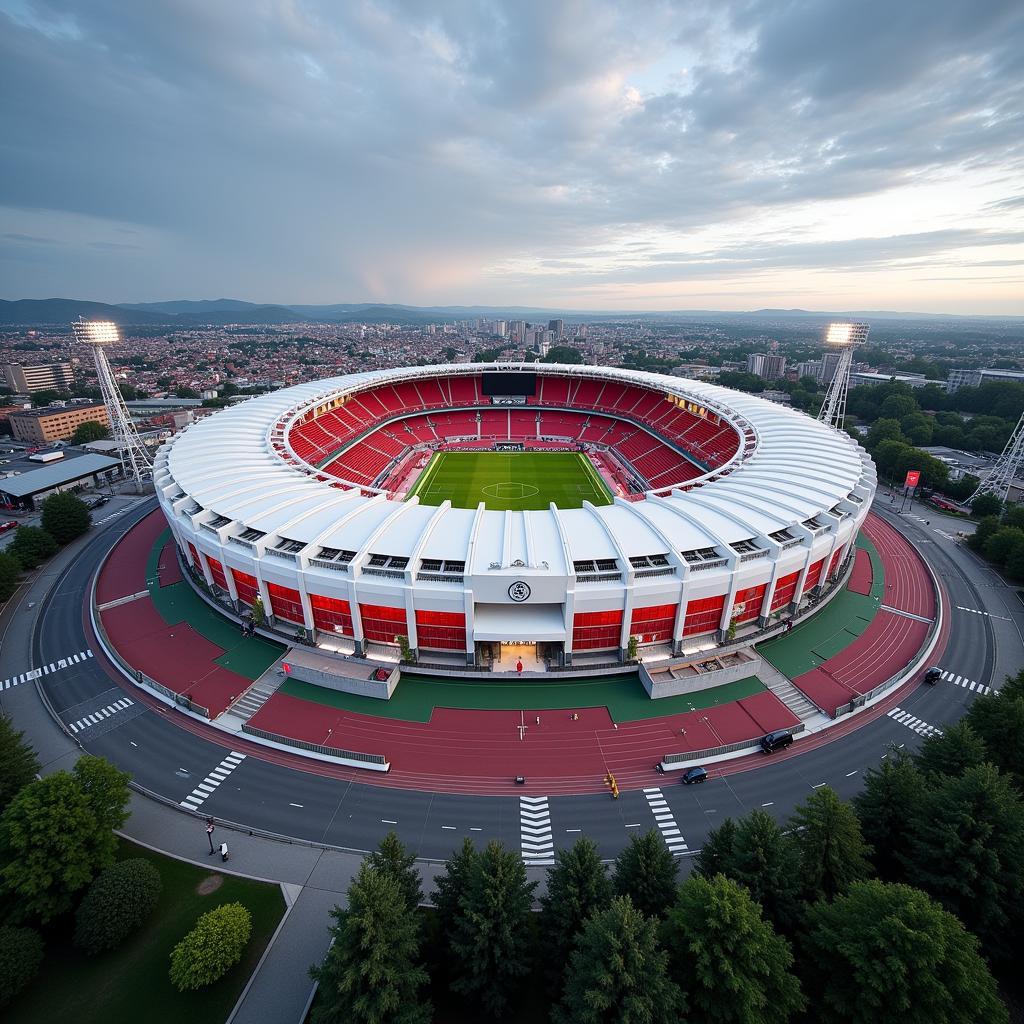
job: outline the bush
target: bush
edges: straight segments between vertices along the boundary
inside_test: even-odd
[[[77,910],[74,943],[88,954],[92,955],[120,946],[129,935],[140,927],[155,909],[162,889],[162,882],[158,870],[149,861],[139,858],[119,862],[104,870],[91,885]]]
[[[37,568],[40,564],[56,554],[59,546],[53,536],[45,530],[38,527],[22,526],[15,533],[14,539],[6,551],[13,555],[24,569],[29,570]]]
[[[91,515],[86,505],[75,495],[65,492],[51,495],[42,502],[41,525],[62,547],[86,532],[91,525]]]
[[[0,1006],[6,1005],[37,976],[43,960],[43,941],[39,933],[30,927],[0,927]]]
[[[16,591],[20,582],[21,566],[17,559],[6,552],[0,551],[0,601],[7,601]]]
[[[250,913],[240,902],[222,905],[202,915],[198,920],[194,929],[180,941],[171,953],[170,980],[179,991],[195,990],[216,982],[232,967],[240,962],[245,947],[251,937],[252,921]]]

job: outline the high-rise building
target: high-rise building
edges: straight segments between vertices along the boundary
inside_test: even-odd
[[[564,335],[564,321],[561,319],[553,319],[549,321],[548,329],[553,332],[556,340],[561,340]]]
[[[28,366],[21,364],[6,364],[3,369],[7,386],[15,393],[32,393],[44,390],[63,390],[69,388],[74,380],[73,369],[70,363],[49,364]]]
[[[492,333],[497,336],[504,338],[506,336],[507,328],[506,320],[494,320]]]
[[[765,380],[775,380],[784,376],[786,367],[786,360],[784,356],[772,353],[753,353],[747,356],[746,368],[747,372],[755,374]]]

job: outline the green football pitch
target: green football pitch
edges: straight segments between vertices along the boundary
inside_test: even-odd
[[[595,505],[611,504],[611,496],[599,475],[584,455],[572,452],[531,452],[444,452],[435,454],[410,493],[417,495],[423,504],[438,505],[448,499],[455,507],[474,508],[482,501],[490,510],[541,510],[554,501],[560,508],[579,508],[586,500]]]

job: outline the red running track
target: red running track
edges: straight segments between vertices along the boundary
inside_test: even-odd
[[[883,562],[886,588],[882,604],[886,606],[931,619],[936,615],[936,600],[931,577],[923,560],[914,547],[896,530],[878,516],[870,513],[864,525],[864,531],[874,544]]]
[[[858,547],[855,552],[855,561],[848,584],[848,588],[851,592],[867,596],[870,592],[873,581],[873,569],[870,556],[867,550]]]

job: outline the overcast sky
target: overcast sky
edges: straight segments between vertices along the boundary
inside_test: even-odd
[[[522,304],[574,309],[753,309],[767,306],[1024,314],[1024,2],[1020,0],[696,0],[685,2],[533,0],[0,0],[0,294],[7,298],[63,296],[118,302],[229,296],[271,302],[391,301],[415,304]]]

